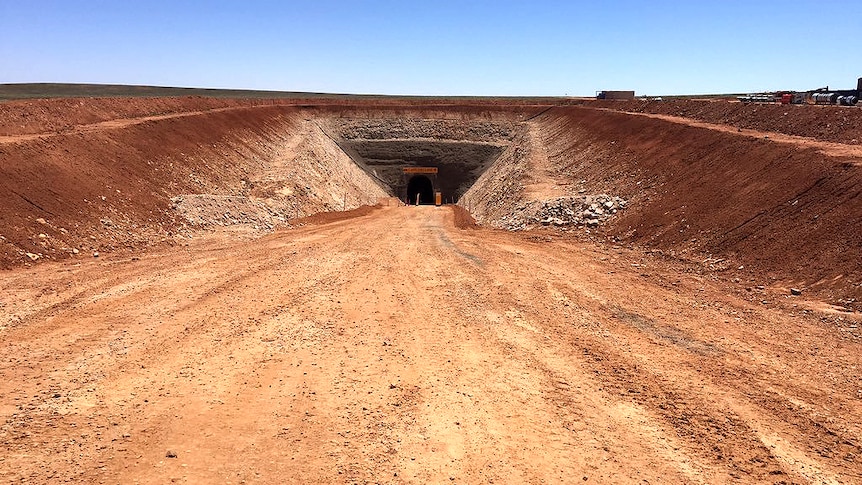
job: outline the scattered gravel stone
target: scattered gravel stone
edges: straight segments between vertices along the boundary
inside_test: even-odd
[[[800,289],[795,288],[791,288],[790,291],[791,294],[795,296],[798,296],[802,294],[802,290]]]
[[[187,194],[180,196],[173,197],[171,208],[182,216],[191,225],[201,227],[247,225],[260,229],[265,228],[269,230],[284,225],[286,221],[304,214],[293,198],[271,198],[263,200],[245,196],[227,196],[207,194]]]
[[[177,454],[173,451],[171,450],[167,450],[165,456],[168,458],[177,458]]]
[[[626,201],[619,197],[600,194],[598,195],[583,195],[531,202],[520,205],[510,214],[501,218],[501,227],[510,230],[522,230],[539,224],[549,226],[577,226],[596,227],[610,218],[627,205]]]

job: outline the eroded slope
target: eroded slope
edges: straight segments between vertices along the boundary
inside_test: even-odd
[[[251,107],[224,107],[216,110],[175,113],[155,119],[128,119],[56,133],[49,131],[3,140],[0,149],[2,159],[0,183],[0,265],[5,266],[127,248],[139,248],[162,242],[171,242],[179,233],[188,237],[195,226],[245,224],[267,229],[285,221],[323,211],[344,210],[372,204],[388,193],[354,165],[322,131],[295,108],[279,106]]]
[[[477,183],[462,201],[481,223],[501,227],[523,227],[525,219],[536,226],[544,216],[523,212],[561,199],[570,200],[604,194],[625,199],[625,207],[604,222],[599,232],[619,242],[634,243],[691,261],[702,262],[729,277],[759,284],[791,286],[822,290],[834,300],[851,309],[862,296],[862,193],[862,160],[851,150],[826,150],[793,140],[780,140],[672,121],[581,107],[554,108],[528,122],[531,128]]]

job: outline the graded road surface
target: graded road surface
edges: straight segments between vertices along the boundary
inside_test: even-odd
[[[0,483],[19,483],[651,483],[862,483],[862,381],[862,346],[854,329],[838,328],[800,310],[806,302],[771,294],[755,306],[705,277],[628,249],[537,235],[455,228],[449,207],[383,207],[361,217],[280,231],[255,240],[221,233],[134,258],[119,254],[13,270],[1,273],[0,328]]]

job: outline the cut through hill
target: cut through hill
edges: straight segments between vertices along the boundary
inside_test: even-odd
[[[718,101],[667,104],[585,103],[581,106],[536,106],[495,101],[435,105],[366,101],[324,100],[298,107],[284,100],[210,100],[203,98],[141,99],[124,104],[115,99],[25,101],[0,105],[7,137],[2,139],[4,211],[0,229],[3,267],[116,250],[133,251],[156,244],[175,244],[201,228],[238,227],[267,231],[315,213],[348,210],[392,196],[429,203],[438,191],[445,202],[457,201],[482,225],[510,229],[556,227],[570,234],[606,237],[721,270],[726,278],[752,281],[762,277],[776,284],[805,287],[851,309],[862,295],[862,235],[851,228],[860,226],[859,155],[840,142],[854,136],[852,125],[830,138],[819,134],[817,143],[830,143],[829,150],[796,138],[757,138],[750,132],[675,118],[658,119],[619,112],[629,110],[689,112],[711,121],[733,107]],[[810,106],[805,119],[830,123],[835,112]],[[766,128],[774,110],[769,109],[748,124]],[[411,167],[435,170],[425,174],[408,173]],[[28,121],[16,128],[10,121],[17,117]]]
[[[240,483],[857,483],[862,481],[862,333],[859,313],[862,210],[858,145],[841,143],[851,132],[802,140],[676,116],[632,113],[632,104],[585,103],[575,106],[526,100],[338,99],[291,101],[194,100],[63,100],[0,104],[0,432],[0,481],[14,483]],[[400,197],[448,192],[458,204],[406,206]]]

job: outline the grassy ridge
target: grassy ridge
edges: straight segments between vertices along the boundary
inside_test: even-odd
[[[198,96],[222,98],[256,98],[261,99],[286,98],[345,97],[345,95],[314,93],[274,91],[222,89],[190,88],[146,86],[96,84],[41,83],[25,83],[20,84],[0,84],[0,100],[34,99],[80,97],[171,97]]]
[[[492,101],[496,100],[525,103],[565,104],[575,98],[559,97],[534,97],[526,96],[516,97],[494,96],[422,96],[400,95],[344,94],[302,92],[253,90],[167,87],[99,84],[42,83],[21,83],[17,84],[0,84],[0,101],[7,100],[91,97],[178,97],[193,96],[242,99],[320,99],[341,100],[362,99],[415,100]]]

